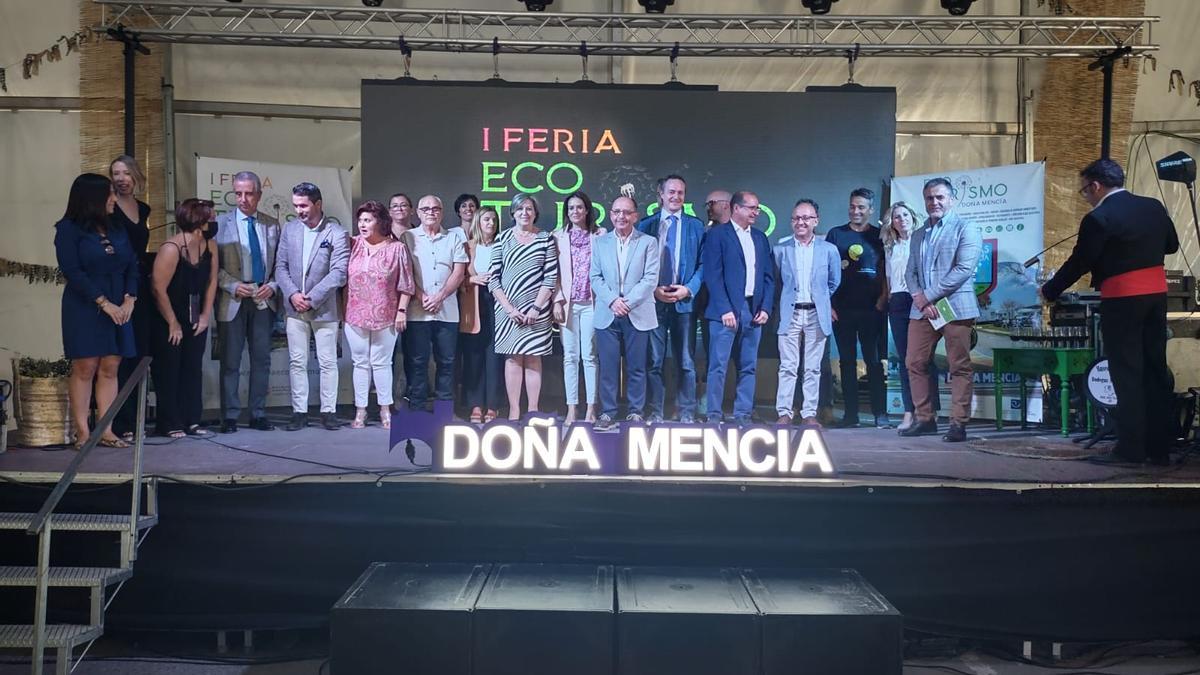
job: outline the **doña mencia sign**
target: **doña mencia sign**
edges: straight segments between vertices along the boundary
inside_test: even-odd
[[[535,417],[521,424],[497,420],[481,428],[438,413],[397,411],[392,424],[392,446],[406,438],[420,438],[431,445],[435,472],[492,475],[618,475],[782,477],[830,477],[836,472],[822,435],[817,427],[729,426],[714,424],[666,424],[624,426],[619,432],[596,432],[586,423],[565,427],[552,417]]]

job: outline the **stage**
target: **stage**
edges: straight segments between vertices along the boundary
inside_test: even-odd
[[[1200,459],[1166,467],[1115,468],[1088,463],[1085,458],[1108,448],[1112,442],[1102,442],[1088,452],[1048,427],[1022,431],[1013,424],[998,432],[989,421],[971,425],[967,443],[945,444],[938,435],[909,438],[899,437],[896,431],[865,428],[824,430],[838,473],[838,478],[704,478],[700,483],[718,481],[816,487],[889,486],[1022,490],[1064,487],[1200,487]],[[304,482],[435,482],[467,483],[577,481],[692,482],[685,478],[625,477],[479,477],[429,474],[430,451],[419,445],[414,464],[400,449],[388,448],[388,433],[375,422],[361,431],[344,426],[334,433],[312,425],[299,432],[283,432],[284,417],[273,419],[280,428],[269,433],[242,428],[235,434],[213,434],[206,439],[188,438],[176,440],[148,437],[144,473],[173,481],[226,485],[245,485]],[[71,450],[12,449],[0,456],[0,477],[25,482],[54,482],[73,457]],[[130,480],[129,451],[97,447],[83,464],[76,483],[112,483]]]
[[[904,614],[906,627],[951,634],[1073,641],[1193,637],[1200,622],[1200,583],[1193,571],[1200,558],[1200,461],[1188,458],[1172,467],[1112,468],[1082,461],[1031,457],[1080,455],[1080,448],[1050,430],[997,432],[990,423],[977,423],[965,444],[945,444],[936,436],[904,440],[893,430],[828,430],[824,436],[839,474],[831,478],[495,477],[440,475],[428,471],[429,449],[419,448],[414,465],[378,425],[362,430],[250,431],[175,441],[153,438],[147,443],[145,473],[160,480],[160,520],[141,549],[134,577],[109,610],[109,626],[130,628],[273,628],[321,625],[335,599],[373,561],[592,562],[647,565],[855,567]],[[0,511],[34,510],[73,453],[14,449],[0,456]],[[96,448],[60,511],[118,511],[128,508],[129,451]],[[0,544],[0,558],[28,556],[31,539],[12,533]],[[63,546],[56,565],[96,554]]]

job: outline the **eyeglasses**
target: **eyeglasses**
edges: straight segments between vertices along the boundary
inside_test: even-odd
[[[1080,195],[1086,198],[1088,189],[1089,189],[1093,183],[1089,182],[1079,189],[1078,192]]]
[[[723,203],[728,204],[730,200],[710,200],[706,202],[706,206],[711,206],[715,204],[719,204]]]
[[[400,205],[393,205],[389,207],[389,211],[397,211],[411,209],[411,205],[402,204]]]
[[[610,209],[610,213],[614,215],[618,214],[627,215],[631,215],[636,214],[636,210],[624,209]]]
[[[759,212],[761,209],[760,205],[756,204],[752,205],[740,204],[736,206],[746,209],[753,212]]]
[[[428,214],[439,213],[443,211],[443,208],[439,206],[433,207],[422,207],[418,208],[418,211],[423,214]]]
[[[112,243],[107,236],[102,236],[100,239],[100,243],[104,250],[107,255],[115,255],[115,248]]]
[[[794,216],[792,219],[793,222],[815,222],[819,220],[819,216]]]

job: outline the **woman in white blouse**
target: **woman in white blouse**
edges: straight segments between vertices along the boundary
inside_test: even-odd
[[[905,280],[905,273],[909,257],[911,234],[918,219],[914,210],[903,201],[894,203],[883,217],[881,236],[884,246],[887,273],[885,277],[888,319],[900,361],[899,374],[904,412],[903,419],[897,430],[902,431],[913,425],[913,405],[908,371],[904,364],[908,341],[909,312],[913,301]],[[931,391],[937,392],[938,375],[932,362],[930,368]],[[939,409],[939,397],[935,394],[933,402],[935,411]]]

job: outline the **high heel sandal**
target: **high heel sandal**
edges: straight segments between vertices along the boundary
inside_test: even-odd
[[[381,425],[383,429],[390,430],[391,424],[392,410],[389,408],[382,408],[381,406],[380,417]]]
[[[365,428],[366,414],[366,409],[361,409],[356,412],[355,417],[350,426],[353,429],[361,429]]]

